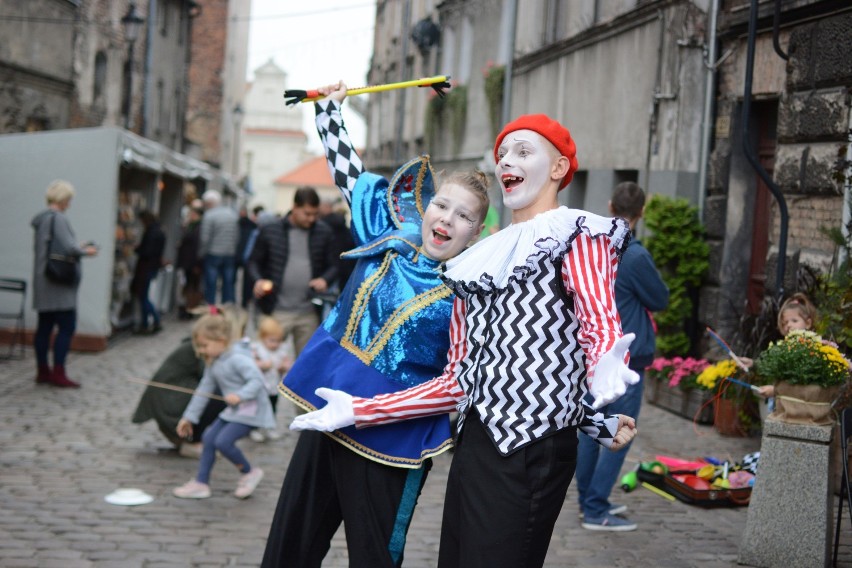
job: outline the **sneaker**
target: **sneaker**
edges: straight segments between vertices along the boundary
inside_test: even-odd
[[[191,480],[185,484],[174,489],[173,492],[174,496],[185,499],[205,499],[211,497],[211,491],[208,484],[201,483],[195,480]]]
[[[581,526],[585,529],[590,530],[601,531],[622,532],[633,531],[637,529],[637,525],[629,520],[613,515],[608,514],[598,518],[584,517],[583,521]]]
[[[280,439],[282,435],[281,434],[280,432],[274,429],[266,429],[265,434],[266,438],[270,440],[276,440]]]
[[[628,510],[628,506],[623,504],[612,504],[608,512],[611,515],[617,515],[624,514]],[[578,517],[582,519],[585,515],[581,506],[579,509]]]
[[[261,443],[266,440],[266,436],[260,428],[251,431],[249,435],[250,439],[256,442]]]
[[[253,492],[265,474],[262,469],[258,467],[253,467],[248,473],[241,476],[234,494],[237,498],[244,499],[249,497]]]

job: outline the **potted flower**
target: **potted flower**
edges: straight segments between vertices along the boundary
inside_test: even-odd
[[[647,395],[649,402],[687,418],[694,419],[700,423],[712,423],[712,409],[708,403],[712,393],[697,383],[697,378],[700,373],[709,363],[704,359],[697,359],[690,357],[675,357],[671,358],[657,357],[645,371]]]
[[[775,384],[776,409],[770,416],[777,420],[802,424],[831,424],[835,420],[832,411],[834,401],[841,393],[845,385],[849,380],[852,364],[839,350],[837,345],[824,339],[813,331],[793,330],[784,339],[771,343],[755,362],[756,375],[766,384]]]
[[[720,434],[731,436],[744,436],[748,434],[755,417],[755,408],[752,402],[754,398],[750,390],[725,379],[729,378],[744,382],[751,382],[750,376],[731,359],[725,359],[707,366],[698,376],[696,381],[700,387],[716,394],[714,408],[714,426]]]

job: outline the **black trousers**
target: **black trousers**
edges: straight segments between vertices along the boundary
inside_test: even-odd
[[[578,441],[576,428],[568,428],[525,446],[509,456],[502,456],[486,432],[478,416],[474,411],[466,419],[453,459],[448,478],[443,515],[438,568],[530,568],[543,566],[554,527],[576,467]]]
[[[415,506],[431,465],[430,459],[419,469],[397,468],[378,463],[361,456],[322,433],[306,431],[301,433],[287,471],[272,524],[262,564],[263,568],[319,568],[329,549],[331,540],[342,521],[345,528],[350,567],[365,568],[397,567],[402,564],[405,538]]]

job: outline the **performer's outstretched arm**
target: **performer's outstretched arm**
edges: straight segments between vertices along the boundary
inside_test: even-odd
[[[457,298],[454,303],[450,327],[450,348],[448,354],[448,362],[441,375],[424,383],[399,392],[380,395],[370,399],[357,398],[341,391],[323,388],[317,389],[316,394],[329,402],[323,408],[296,417],[289,428],[296,430],[308,430],[331,431],[353,425],[360,428],[396,422],[425,416],[453,412],[465,399],[465,395],[456,378],[467,347],[464,303]]]
[[[359,176],[365,171],[362,161],[352,144],[340,113],[341,104],[346,97],[346,87],[340,82],[338,85],[326,87],[319,90],[328,97],[315,103],[317,129],[323,144],[330,172],[337,186],[348,203],[351,207],[351,193]]]

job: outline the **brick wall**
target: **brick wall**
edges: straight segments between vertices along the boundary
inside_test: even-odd
[[[202,148],[201,159],[213,163],[218,163],[221,149],[221,142],[219,136],[222,111],[223,72],[228,26],[228,0],[211,0],[203,3],[201,14],[192,21],[192,40],[191,60],[189,72],[189,98],[187,114],[187,138]]]

